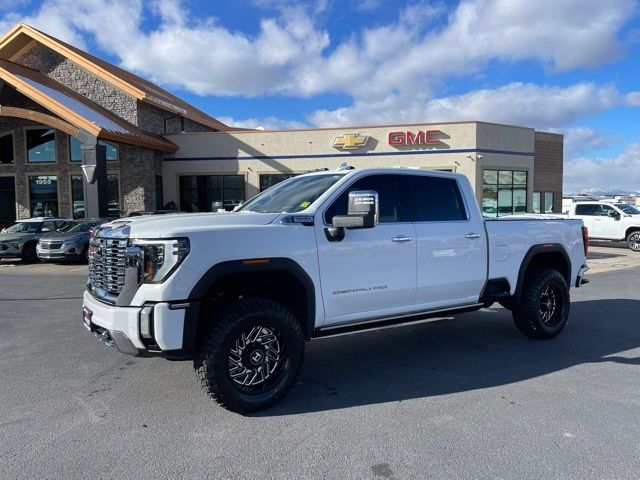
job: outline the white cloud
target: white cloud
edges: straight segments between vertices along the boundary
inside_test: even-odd
[[[379,8],[382,4],[382,0],[357,0],[354,7],[358,11],[367,12],[375,10]]]
[[[83,48],[83,35],[92,35],[101,49],[120,58],[123,66],[168,86],[184,88],[197,94],[238,95],[284,94],[295,96],[309,96],[327,92],[344,92],[358,100],[414,92],[427,97],[448,78],[480,73],[491,60],[514,61],[533,58],[554,71],[599,65],[615,60],[622,52],[617,35],[634,13],[635,0],[538,0],[462,0],[439,27],[431,22],[446,15],[440,3],[416,2],[403,10],[387,24],[358,31],[341,43],[332,43],[326,30],[318,25],[317,10],[329,8],[329,0],[298,4],[283,0],[255,0],[273,7],[279,12],[275,18],[263,18],[257,33],[250,35],[226,28],[214,18],[194,19],[185,3],[178,0],[45,0],[35,14],[25,20]],[[0,27],[16,22],[20,17],[10,13],[0,20]],[[161,21],[157,27],[149,29],[148,16],[155,14]]]
[[[232,117],[223,116],[221,117],[217,117],[221,122],[227,125],[239,128],[259,129],[270,130],[294,129],[301,128],[308,128],[308,125],[298,121],[282,119],[271,116],[259,118],[236,119]]]
[[[565,157],[571,158],[581,153],[604,149],[610,147],[610,138],[604,135],[590,127],[584,127],[573,127],[559,133],[564,133],[564,153]]]
[[[462,95],[432,99],[421,95],[409,96],[402,94],[391,95],[378,101],[357,100],[352,106],[331,110],[320,110],[309,116],[310,123],[320,126],[370,123],[390,123],[459,120],[479,120],[520,125],[545,129],[561,127],[585,116],[595,114],[614,107],[628,105],[628,98],[612,86],[600,86],[590,83],[581,83],[567,87],[543,86],[521,83],[512,83],[499,88],[476,90]]]
[[[620,190],[632,192],[640,192],[640,144],[636,143],[627,146],[625,150],[614,158],[582,157],[573,159],[565,163],[564,170],[564,191],[574,193],[591,189],[610,190]]]

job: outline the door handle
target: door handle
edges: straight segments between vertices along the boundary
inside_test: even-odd
[[[393,243],[394,242],[399,243],[411,241],[412,239],[412,237],[408,236],[407,236],[400,235],[396,236],[391,239]]]
[[[477,239],[481,238],[481,235],[477,233],[469,232],[471,233],[467,233],[465,236],[466,239]]]

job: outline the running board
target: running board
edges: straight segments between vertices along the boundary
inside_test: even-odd
[[[448,308],[397,316],[384,317],[366,320],[362,320],[316,328],[314,332],[313,338],[322,337],[378,328],[394,325],[408,324],[415,323],[431,318],[437,317],[444,313],[451,314],[456,314],[472,312],[483,308],[484,303],[478,303],[460,307]]]

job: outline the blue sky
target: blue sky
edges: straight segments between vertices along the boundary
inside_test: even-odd
[[[476,119],[528,126],[565,133],[565,192],[591,189],[640,190],[640,7],[637,0],[467,0],[463,1],[337,0],[245,0],[223,1],[167,0],[0,0],[0,28],[6,30],[21,20],[162,85],[220,120],[237,126],[279,128]]]

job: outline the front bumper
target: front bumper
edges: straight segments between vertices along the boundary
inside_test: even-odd
[[[36,248],[37,255],[40,259],[45,260],[55,260],[74,259],[80,257],[82,249],[74,244],[67,245],[63,244],[61,248],[57,249],[44,249],[38,244]]]
[[[183,344],[186,304],[171,304],[164,302],[152,304],[148,304],[143,307],[124,307],[107,304],[96,299],[89,291],[85,291],[83,301],[83,315],[86,327],[93,332],[106,344],[122,353],[130,355],[136,355],[146,352],[152,352],[159,353],[183,349]],[[86,324],[89,316],[89,325]]]
[[[13,247],[11,244],[2,244],[0,247],[0,259],[5,258],[17,258],[21,256],[22,252],[22,248],[23,244],[20,244],[18,248]]]

